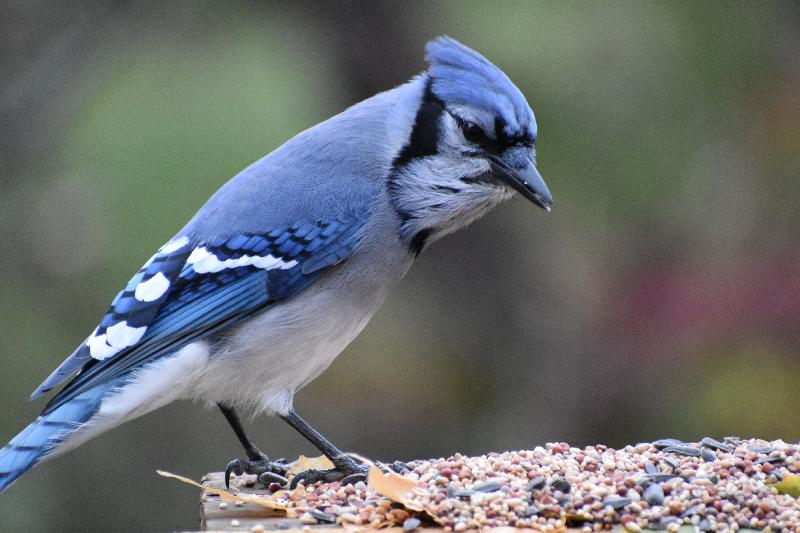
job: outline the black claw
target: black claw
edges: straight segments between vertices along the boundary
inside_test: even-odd
[[[281,486],[285,486],[289,481],[287,478],[275,472],[263,472],[258,476],[258,480],[265,485],[268,486],[272,483],[277,483]]]
[[[340,481],[344,484],[354,484],[360,481],[366,481],[368,475],[364,473],[356,473],[345,477]]]
[[[399,474],[406,470],[413,470],[413,468],[408,464],[404,462],[400,461],[396,461],[392,463],[387,465],[389,469]]]
[[[299,473],[293,477],[290,483],[289,488],[290,490],[294,490],[300,482],[304,480],[312,473],[320,472],[317,470],[308,470]]]
[[[341,456],[336,458],[332,461],[335,465],[335,469],[323,470],[311,469],[299,473],[293,477],[289,486],[290,490],[294,490],[301,481],[307,486],[319,482],[329,483],[339,481],[345,484],[351,484],[366,480],[369,471],[369,467],[355,462],[350,456]]]
[[[229,489],[230,477],[232,473],[238,476],[244,474],[244,467],[243,465],[244,461],[240,459],[235,459],[230,461],[226,467],[224,475],[224,479],[226,488]]]
[[[239,476],[245,473],[257,475],[259,480],[267,485],[273,482],[279,482],[283,487],[288,481],[285,476],[289,469],[289,465],[282,460],[274,461],[270,461],[267,456],[262,454],[259,458],[246,460],[242,459],[234,459],[226,466],[224,478],[226,488],[231,488],[229,486],[231,474]],[[266,480],[262,480],[262,475]]]

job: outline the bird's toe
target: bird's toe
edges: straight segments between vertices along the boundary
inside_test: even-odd
[[[311,469],[299,473],[292,478],[290,484],[291,491],[298,486],[301,482],[307,486],[320,482],[327,483],[336,482],[340,482],[344,484],[352,484],[362,481],[366,481],[369,470],[369,466],[357,463],[350,456],[342,456],[333,461],[335,468],[325,470]]]
[[[289,481],[287,478],[280,474],[271,471],[267,471],[260,474],[258,477],[259,482],[267,486],[271,485],[273,483],[277,483],[281,486],[285,486]]]
[[[395,462],[385,465],[390,469],[396,473],[401,474],[406,471],[410,471],[413,470],[413,466],[401,461],[395,461]]]
[[[237,476],[245,474],[252,474],[258,476],[259,481],[267,485],[276,482],[283,486],[289,481],[285,476],[289,469],[288,463],[281,459],[274,461],[270,460],[267,456],[262,454],[259,458],[253,459],[244,459],[238,458],[230,461],[226,467],[224,475],[225,486],[230,489],[230,478],[233,473]]]

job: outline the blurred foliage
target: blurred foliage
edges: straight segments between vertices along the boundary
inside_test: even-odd
[[[721,435],[732,428],[745,427],[753,434],[769,439],[798,440],[800,433],[794,414],[797,409],[797,385],[800,381],[800,362],[789,353],[770,350],[764,346],[742,346],[728,346],[713,353],[702,353],[687,365],[680,375],[665,387],[665,395],[668,399],[661,407],[664,417],[676,416],[675,431],[680,434],[690,436],[701,426],[708,434]]]
[[[195,3],[107,3],[84,0],[66,4],[7,2],[0,6],[0,223],[4,237],[0,245],[0,370],[0,438],[8,439],[37,414],[43,403],[25,403],[26,396],[91,330],[120,285],[231,176],[303,129],[424,69],[423,43],[435,35],[449,33],[498,63],[530,98],[539,122],[538,163],[557,200],[549,217],[516,200],[427,251],[361,337],[297,399],[298,410],[344,448],[385,460],[528,447],[550,440],[617,445],[665,436],[688,438],[734,434],[797,440],[795,387],[800,377],[800,253],[798,247],[800,180],[800,10],[794,2],[435,2]],[[190,529],[196,526],[196,496],[154,476],[157,467],[199,478],[241,452],[221,416],[192,405],[174,405],[123,426],[28,474],[0,498],[0,530],[117,531]],[[246,423],[265,452],[290,457],[314,451],[280,422],[264,418]]]

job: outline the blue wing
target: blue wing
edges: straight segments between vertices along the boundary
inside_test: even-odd
[[[366,215],[359,214],[347,219],[312,223],[300,223],[259,234],[240,234],[207,241],[191,242],[187,237],[177,237],[162,247],[117,296],[96,330],[34,393],[36,397],[58,384],[80,367],[80,372],[47,405],[45,413],[98,384],[115,379],[146,362],[173,353],[189,343],[228,327],[272,303],[290,298],[314,281],[324,269],[346,260],[357,249]]]

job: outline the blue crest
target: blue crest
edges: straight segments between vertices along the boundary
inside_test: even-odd
[[[433,93],[447,104],[462,104],[485,109],[493,114],[499,120],[502,131],[508,138],[523,137],[535,140],[537,128],[533,113],[522,93],[501,70],[477,52],[451,38],[443,36],[428,43],[426,49],[426,59],[430,64],[429,73],[433,81]]]

